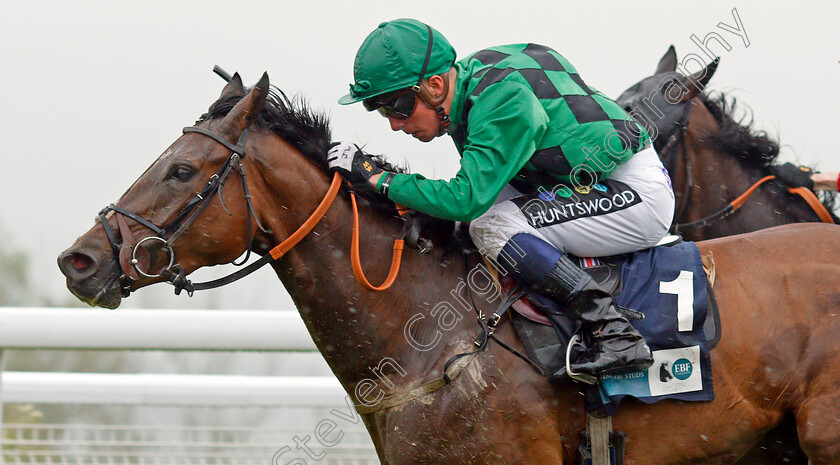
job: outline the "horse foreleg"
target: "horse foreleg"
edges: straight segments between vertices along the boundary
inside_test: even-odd
[[[784,421],[769,432],[743,457],[735,465],[808,465],[808,458],[801,449],[797,432],[795,418],[791,415],[785,417]]]
[[[809,458],[809,465],[835,465],[840,464],[840,393],[831,393],[811,398],[796,412],[797,425],[801,446]]]

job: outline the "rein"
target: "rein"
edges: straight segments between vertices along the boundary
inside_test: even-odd
[[[687,223],[675,223],[672,227],[672,232],[677,234],[682,230],[692,229],[709,225],[729,216],[739,209],[757,189],[761,185],[768,181],[777,178],[773,175],[769,175],[759,180],[755,183],[746,191],[722,209],[700,220]],[[834,224],[833,220],[823,204],[816,197],[813,192],[804,187],[792,188],[788,187],[788,191],[803,198],[824,223]]]
[[[182,132],[202,134],[225,146],[231,152],[227,160],[210,179],[207,184],[181,211],[176,218],[164,227],[158,227],[148,220],[131,211],[112,204],[101,210],[98,215],[110,244],[121,273],[120,280],[123,297],[128,297],[133,282],[143,278],[162,278],[174,286],[176,295],[185,289],[191,297],[194,291],[216,288],[243,278],[270,262],[278,260],[309,234],[320,221],[334,202],[342,183],[340,175],[335,173],[327,193],[308,219],[290,236],[259,259],[241,270],[211,281],[200,283],[193,283],[186,278],[186,272],[176,261],[172,244],[197,218],[217,194],[223,207],[229,213],[222,198],[222,188],[234,169],[238,168],[248,212],[248,244],[245,257],[240,263],[230,262],[238,267],[247,262],[253,241],[252,217],[262,231],[267,232],[259,222],[252,204],[242,160],[245,155],[245,145],[248,130],[244,130],[236,146],[218,134],[202,127],[185,127]],[[355,278],[366,290],[381,291],[390,287],[395,281],[399,271],[405,239],[395,239],[391,267],[388,275],[382,285],[374,286],[368,281],[362,268],[359,249],[360,235],[358,208],[354,193],[350,192],[353,211],[353,227],[351,243],[351,264]],[[140,268],[150,266],[150,253],[140,246],[145,242],[161,242],[169,259],[168,265],[157,274],[149,274]],[[156,233],[136,242],[124,218],[129,218]],[[122,243],[118,243],[107,217],[107,212],[114,212],[122,237]]]
[[[678,129],[670,138],[662,150],[663,155],[678,143],[682,150],[686,175],[686,180],[682,194],[683,201],[675,210],[674,219],[679,218],[684,212],[687,206],[690,187],[693,183],[693,174],[687,139],[688,116],[692,107],[688,104],[677,124]],[[776,176],[770,175],[759,180],[739,196],[722,209],[699,220],[686,223],[680,223],[674,222],[670,229],[673,234],[678,234],[682,231],[693,229],[710,225],[731,215],[741,207],[757,189],[761,185],[768,181],[776,178]],[[800,196],[812,209],[822,222],[834,224],[834,220],[823,204],[817,198],[812,191],[804,187],[793,188],[788,187],[789,192]]]

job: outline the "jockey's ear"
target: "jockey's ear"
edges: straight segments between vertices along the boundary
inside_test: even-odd
[[[677,60],[675,49],[673,45],[671,45],[665,55],[661,59],[654,73],[654,75],[665,73],[672,72],[676,70]]]
[[[449,72],[438,75],[434,75],[424,80],[420,87],[419,95],[423,101],[433,108],[439,106],[446,100],[449,89]]]

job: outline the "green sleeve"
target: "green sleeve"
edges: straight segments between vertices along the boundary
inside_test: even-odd
[[[487,88],[481,94],[470,111],[466,139],[462,153],[461,166],[455,177],[449,180],[430,180],[418,174],[397,174],[393,179],[387,196],[397,203],[439,218],[460,221],[471,221],[488,210],[506,184],[519,172],[532,156],[547,127],[548,117],[533,92],[521,83],[502,81]]]

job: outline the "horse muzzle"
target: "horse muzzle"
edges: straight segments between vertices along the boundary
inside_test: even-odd
[[[108,250],[99,251],[94,248],[81,246],[78,241],[74,246],[61,253],[58,258],[58,266],[66,278],[66,285],[69,291],[78,298],[89,305],[114,309],[119,306],[122,296],[122,288],[120,280],[121,272]]]
[[[89,305],[116,309],[122,299],[132,290],[161,280],[158,275],[150,271],[171,268],[174,255],[172,248],[158,243],[163,241],[155,236],[146,237],[136,241],[132,236],[127,242],[125,237],[121,237],[116,247],[111,242],[102,227],[95,226],[58,257],[58,266],[67,279],[67,288],[78,298]]]

